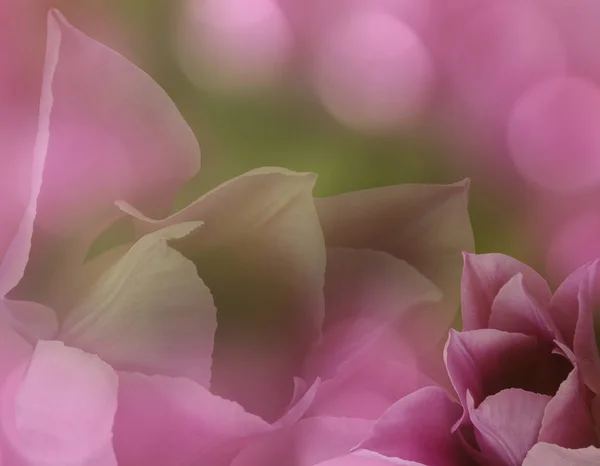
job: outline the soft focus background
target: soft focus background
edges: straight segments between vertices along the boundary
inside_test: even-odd
[[[38,1],[59,8],[76,27],[120,52],[145,70],[168,92],[198,136],[203,155],[202,170],[179,196],[178,207],[229,178],[258,166],[273,165],[319,173],[316,196],[397,183],[448,183],[471,177],[471,211],[478,252],[504,252],[532,265],[556,282],[579,264],[600,255],[600,150],[600,2],[593,0],[86,0]]]

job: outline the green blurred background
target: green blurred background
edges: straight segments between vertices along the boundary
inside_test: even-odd
[[[321,197],[347,191],[401,183],[452,183],[471,176],[470,208],[478,253],[503,252],[542,270],[542,262],[528,235],[522,231],[523,219],[518,201],[498,191],[487,182],[455,163],[449,144],[433,139],[430,134],[399,134],[393,137],[371,137],[359,134],[340,125],[304,92],[290,85],[285,89],[270,89],[268,93],[248,95],[226,95],[200,89],[188,80],[180,69],[174,53],[173,39],[177,2],[168,0],[89,0],[78,2],[63,0],[53,3],[62,9],[72,22],[89,34],[115,48],[148,72],[168,93],[195,132],[202,151],[202,167],[200,172],[181,192],[175,208],[181,207],[220,183],[253,168],[263,166],[283,166],[293,170],[314,172],[319,175],[315,195]],[[78,17],[88,16],[98,8],[109,15],[106,21],[113,22],[124,32],[127,50],[111,42],[111,30],[78,23]]]

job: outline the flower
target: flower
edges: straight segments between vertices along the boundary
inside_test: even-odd
[[[464,182],[447,186],[394,186],[317,199],[311,195],[316,176],[272,168],[257,169],[221,185],[181,211],[165,218],[176,190],[198,170],[198,142],[164,92],[141,70],[69,25],[56,10],[49,14],[47,50],[35,151],[22,162],[17,215],[8,219],[12,235],[0,251],[0,333],[1,452],[3,465],[42,464],[50,466],[199,464],[216,466],[252,464],[255,451],[260,465],[273,459],[273,448],[261,448],[275,436],[286,439],[282,458],[298,463],[309,457],[316,463],[350,455],[357,461],[381,461],[374,453],[350,453],[351,448],[389,405],[417,388],[444,383],[435,360],[456,311],[461,250],[472,248]],[[128,225],[133,228],[121,234],[122,244],[89,254],[106,231]],[[317,451],[311,437],[329,433],[340,441]]]
[[[444,355],[447,370],[455,393],[448,393],[438,387],[423,388],[401,399],[383,415],[361,447],[391,457],[426,465],[443,464],[545,465],[590,464],[600,458],[597,423],[600,364],[590,308],[597,290],[597,261],[582,267],[569,276],[553,294],[544,280],[532,269],[512,258],[498,254],[475,255],[465,254],[462,288],[463,331],[450,331]]]

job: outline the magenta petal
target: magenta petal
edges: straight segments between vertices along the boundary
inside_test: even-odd
[[[337,417],[320,416],[301,420],[298,424],[268,434],[257,440],[253,440],[238,456],[230,466],[279,466],[283,465],[298,466],[312,466],[329,459],[348,454],[368,432],[372,426],[372,422],[360,419]]]
[[[558,332],[546,310],[546,306],[536,300],[526,287],[523,274],[519,273],[511,278],[498,292],[492,303],[488,327],[504,331],[534,335],[548,341],[552,341],[558,337]]]
[[[600,449],[594,447],[590,447],[581,449],[568,449],[555,445],[541,442],[532,447],[521,466],[595,466],[600,464]]]
[[[507,386],[511,379],[511,375],[518,374],[537,362],[535,357],[537,341],[535,337],[517,333],[509,333],[491,329],[484,329],[465,332],[457,332],[452,329],[445,349],[445,360],[448,373],[462,405],[467,407],[467,390],[471,394],[476,407],[488,394],[492,394]],[[466,419],[469,414],[465,411],[462,421]]]
[[[598,273],[598,268],[600,261],[596,260],[579,268],[572,273],[563,281],[554,294],[550,303],[549,312],[553,320],[558,327],[569,346],[573,346],[573,342],[575,334],[581,304],[579,298],[580,290],[584,283],[594,284],[592,288],[600,291],[600,280],[595,279]]]
[[[59,342],[39,342],[28,367],[14,373],[14,379],[6,385],[3,403],[13,402],[12,406],[4,404],[2,421],[7,448],[6,453],[17,464],[39,464],[61,466],[68,465],[95,466],[100,464],[108,466],[117,465],[112,446],[112,431],[114,416],[117,406],[117,376],[110,366],[97,357],[66,346]]]
[[[270,426],[260,418],[246,412],[238,404],[215,396],[202,386],[187,379],[158,376],[149,377],[141,374],[119,373],[119,403],[115,420],[114,437],[115,449],[120,466],[172,466],[176,464],[202,464],[218,466],[227,465],[249,436],[269,431]]]
[[[473,424],[478,445],[485,456],[494,463],[510,466],[520,466],[529,449],[536,443],[545,409],[550,399],[548,396],[517,389],[508,389],[488,397],[475,409],[472,396],[468,395],[467,401],[470,417]]]
[[[600,356],[597,345],[595,316],[596,310],[595,308],[598,301],[598,286],[600,282],[596,264],[591,264],[588,269],[590,271],[584,275],[577,292],[578,312],[578,317],[573,342],[573,350],[578,362],[582,377],[587,386],[596,394],[600,394]]]
[[[524,283],[530,293],[542,306],[547,304],[551,296],[550,290],[544,279],[531,268],[512,258],[501,254],[464,254],[464,266],[462,282],[462,309],[463,327],[464,331],[487,328],[492,310],[492,304],[500,289],[515,275],[522,274]]]
[[[590,394],[581,382],[578,369],[576,367],[560,386],[557,392],[547,405],[545,410],[539,435],[538,441],[555,444],[567,448],[580,448],[597,444],[596,432],[593,419],[590,413]],[[565,419],[570,420],[565,423]]]
[[[462,465],[465,458],[457,436],[450,431],[454,423],[460,418],[462,410],[460,405],[450,400],[445,390],[435,387],[426,387],[402,398],[387,410],[377,422],[368,437],[360,444],[360,448],[377,452],[386,456],[427,464],[443,466]]]

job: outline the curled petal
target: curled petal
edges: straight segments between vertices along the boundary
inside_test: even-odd
[[[560,386],[557,392],[546,406],[539,434],[538,441],[555,444],[567,448],[580,448],[597,444],[596,433],[594,422],[590,413],[590,395],[588,390],[583,386],[578,369],[574,368],[567,378]],[[563,422],[568,415],[569,422]]]
[[[522,462],[530,448],[536,443],[545,409],[550,399],[549,396],[533,393],[518,389],[508,389],[488,397],[476,408],[472,397],[468,394],[467,402],[471,420],[473,424],[478,445],[486,457],[495,463],[510,466],[521,466]]]
[[[549,341],[559,338],[559,333],[546,310],[546,306],[538,302],[526,286],[523,274],[519,273],[511,278],[498,292],[492,303],[488,327],[504,331],[528,334]]]
[[[537,341],[535,337],[517,333],[509,333],[491,329],[483,329],[466,332],[458,332],[451,330],[445,350],[445,361],[450,378],[463,407],[467,407],[467,390],[474,401],[474,406],[478,406],[487,395],[493,394],[515,382],[522,384],[523,380],[515,380],[515,376],[522,379],[524,373],[531,371],[538,362],[536,355]],[[467,419],[469,413],[465,410],[461,423]]]
[[[464,267],[462,281],[462,304],[463,330],[474,330],[488,327],[494,299],[503,286],[515,275],[522,274],[524,284],[531,295],[542,306],[546,305],[550,299],[551,293],[546,281],[532,269],[524,264],[510,257],[500,254],[483,254],[479,255],[464,254]]]

